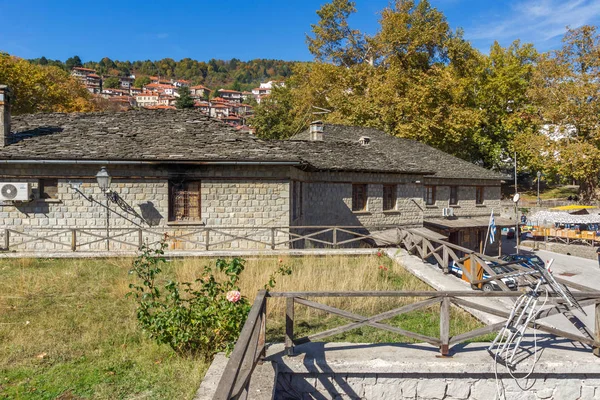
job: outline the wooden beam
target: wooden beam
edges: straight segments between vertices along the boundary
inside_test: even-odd
[[[409,331],[377,322],[368,322],[368,318],[357,314],[352,313],[329,306],[301,298],[297,298],[294,300],[298,303],[336,315],[352,320],[361,322],[365,322],[365,325],[399,334],[405,336],[418,340],[429,343],[435,346],[439,346],[441,342],[439,339]]]
[[[450,298],[443,298],[441,303],[440,310],[440,339],[441,343],[440,348],[440,352],[442,356],[447,356],[449,353],[450,324]]]
[[[350,291],[328,292],[307,292],[269,292],[269,297],[364,297],[452,297],[456,298],[467,297],[483,297],[487,298],[506,297],[520,297],[523,293],[515,291],[504,292],[504,291],[487,292],[477,291]],[[600,292],[572,292],[574,297],[580,299],[600,299]],[[562,296],[554,293],[549,293],[549,299],[562,299]]]
[[[485,326],[462,334],[451,337],[449,343],[451,345],[463,342],[467,340],[481,336],[490,333],[498,331],[506,324],[506,320],[501,322]]]
[[[296,299],[293,297],[288,297],[286,300],[286,322],[285,345],[285,354],[288,356],[293,356],[294,350],[294,303]]]
[[[355,322],[334,328],[295,340],[295,344],[299,344],[321,339],[337,334],[358,328],[366,324],[366,322],[377,322],[384,320],[406,313],[438,303],[443,299],[440,298],[432,298],[407,305],[369,317],[365,321]]]

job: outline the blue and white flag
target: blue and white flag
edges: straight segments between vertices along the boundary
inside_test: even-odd
[[[493,244],[495,240],[495,236],[496,228],[495,222],[493,214],[493,210],[492,210],[489,223],[489,230],[490,234],[489,236],[490,244]]]

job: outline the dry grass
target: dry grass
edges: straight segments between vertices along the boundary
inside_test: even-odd
[[[77,398],[112,399],[117,398],[172,399],[190,399],[198,386],[207,367],[201,360],[177,357],[167,346],[158,345],[146,338],[137,325],[134,300],[124,298],[133,276],[127,274],[132,260],[44,260],[22,259],[2,261],[0,265],[0,398],[34,399]],[[354,257],[329,256],[296,258],[248,258],[241,282],[243,294],[251,300],[281,263],[292,267],[293,275],[278,278],[276,291],[415,290],[431,290],[426,285],[387,258],[374,256]],[[371,315],[415,300],[411,299],[396,300],[371,298],[331,299],[316,300],[365,315]],[[435,337],[438,324],[437,306],[395,318],[388,322]],[[187,259],[170,262],[164,268],[164,278],[191,281],[202,276],[202,266],[215,261],[203,259]],[[323,330],[346,321],[298,306],[298,334]],[[368,328],[364,328],[332,339],[365,342],[381,342],[407,339]],[[281,340],[283,321],[283,299],[271,298],[268,303],[270,340]],[[476,320],[460,310],[453,310],[453,332],[462,331],[480,326]]]

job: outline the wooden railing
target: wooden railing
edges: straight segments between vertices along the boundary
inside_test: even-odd
[[[267,293],[259,291],[247,321],[236,344],[220,381],[214,398],[219,400],[245,398],[243,394],[248,388],[252,372],[261,359],[257,356],[265,353],[264,325],[266,321],[266,307],[268,298],[286,298],[285,335],[285,352],[289,357],[294,355],[294,347],[300,344],[320,340],[338,334],[366,326],[391,332],[438,347],[442,356],[448,356],[454,345],[503,329],[510,315],[507,311],[479,304],[471,299],[507,297],[514,298],[522,295],[522,292],[508,291],[486,292],[464,291],[394,291],[372,292],[279,292]],[[322,298],[380,297],[391,298],[419,298],[417,302],[399,307],[373,316],[364,316],[314,301],[308,298]],[[557,314],[563,313],[566,306],[564,299],[554,294],[550,294],[546,304],[555,306],[540,310],[528,327],[559,337],[582,343],[591,347],[595,355],[600,355],[600,331],[596,329],[593,337],[575,334],[540,324],[538,321]],[[440,326],[439,337],[433,337],[380,322],[393,317],[439,304]],[[298,305],[308,307],[347,319],[352,322],[341,326],[298,338],[295,335],[295,310]],[[470,308],[506,319],[505,320],[453,336],[450,334],[451,310],[452,305]],[[595,305],[595,325],[600,327],[600,291],[572,293],[581,306]],[[454,347],[456,352],[460,352],[460,347]]]
[[[112,250],[135,251],[144,244],[155,245],[166,236],[170,250],[211,250],[251,248],[256,249],[321,248],[339,248],[355,246],[366,241],[374,245],[376,240],[381,243],[392,245],[397,243],[396,237],[387,242],[376,235],[383,230],[396,230],[396,226],[276,226],[268,227],[214,226],[170,226],[147,228],[143,227],[113,228],[98,227],[82,228],[59,227],[55,228],[41,227],[22,229],[4,228],[4,251],[28,251],[35,248],[38,243],[44,249],[53,248],[54,251],[103,251]]]

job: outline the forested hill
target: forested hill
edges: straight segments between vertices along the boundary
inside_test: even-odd
[[[239,90],[249,90],[262,81],[287,79],[292,73],[292,67],[296,62],[279,60],[259,59],[243,61],[234,58],[228,61],[212,59],[207,62],[185,58],[179,61],[167,58],[156,61],[126,61],[112,60],[106,57],[99,61],[91,61],[83,63],[77,55],[63,62],[59,60],[50,60],[44,57],[28,60],[35,64],[57,66],[68,71],[77,66],[81,66],[97,70],[100,75],[107,76],[127,76],[133,74],[140,76],[159,76],[166,79],[172,78],[189,80],[194,84],[202,84],[210,88],[229,88]]]

